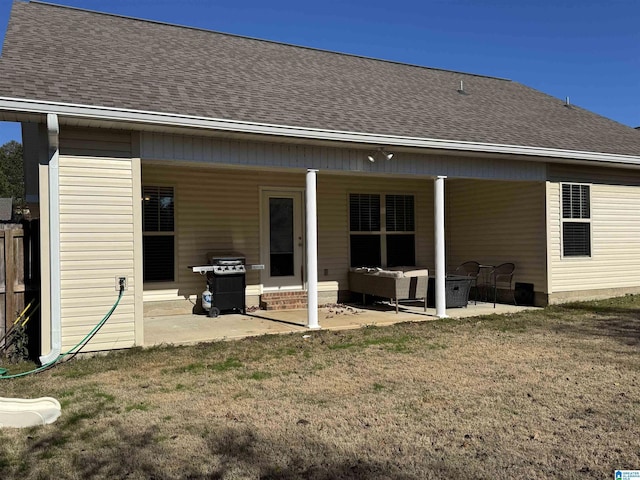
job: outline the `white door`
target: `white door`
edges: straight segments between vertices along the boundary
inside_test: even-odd
[[[303,191],[277,190],[266,190],[262,192],[262,214],[261,250],[262,262],[265,266],[262,280],[264,291],[293,290],[301,290],[303,286],[303,261],[304,255],[302,203]]]

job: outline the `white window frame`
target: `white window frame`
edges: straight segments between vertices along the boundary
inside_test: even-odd
[[[592,200],[592,195],[593,185],[588,183],[578,182],[561,182],[559,191],[560,203],[559,215],[560,219],[560,242],[561,258],[569,260],[581,260],[593,258],[593,234],[592,219],[593,215]],[[572,186],[584,186],[588,187],[589,196],[588,194],[589,218],[565,218],[564,215],[563,191],[565,185]],[[564,227],[565,223],[584,223],[589,225],[589,255],[565,255],[564,234]]]
[[[158,236],[172,236],[174,240],[173,243],[173,257],[174,261],[173,276],[172,280],[165,280],[143,281],[144,285],[163,285],[175,283],[178,275],[177,267],[177,254],[178,244],[176,232],[177,217],[176,206],[177,202],[176,197],[176,189],[175,185],[156,183],[143,184],[141,190],[143,196],[141,200],[143,202],[142,209],[142,227],[143,245],[144,243],[144,237]],[[145,231],[144,218],[144,192],[145,188],[169,188],[172,190],[173,204],[173,231]],[[143,279],[144,277],[144,257],[143,259]]]
[[[349,228],[348,235],[349,235],[348,242],[348,259],[349,267],[351,264],[351,235],[371,235],[380,237],[380,254],[382,268],[387,267],[388,258],[387,257],[387,236],[396,235],[414,235],[414,249],[413,256],[417,262],[416,248],[417,250],[416,215],[416,200],[417,196],[415,193],[399,192],[380,192],[376,191],[370,192],[357,191],[347,192],[348,228]],[[366,195],[379,195],[380,205],[380,231],[351,231],[351,194]],[[414,230],[408,231],[387,231],[386,220],[386,199],[387,195],[409,196],[413,198],[414,217],[413,222]]]

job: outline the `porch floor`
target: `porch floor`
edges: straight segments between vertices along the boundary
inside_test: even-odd
[[[268,334],[273,334],[314,332],[305,327],[307,310],[299,310],[272,311],[258,310],[245,314],[223,314],[216,318],[210,318],[205,315],[188,314],[165,316],[152,316],[144,318],[144,346],[164,344],[190,344],[209,341],[237,339]],[[401,303],[399,314],[395,314],[395,307],[390,304],[378,303],[364,307],[357,304],[339,305],[319,308],[318,318],[322,330],[342,330],[360,328],[367,325],[381,326],[410,321],[428,321],[437,320],[434,308],[427,308],[426,313],[421,305],[416,302]],[[477,306],[470,302],[467,308],[452,308],[447,310],[448,317],[459,318],[495,314],[512,313],[537,307],[528,307],[498,304],[494,309],[493,303],[484,303],[478,302]]]

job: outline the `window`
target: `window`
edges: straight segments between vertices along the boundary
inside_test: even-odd
[[[587,257],[591,256],[591,228],[590,205],[590,186],[581,184],[562,184],[562,229],[563,257]]]
[[[143,216],[143,282],[174,281],[175,259],[174,204],[173,187],[143,186],[142,212]]]
[[[350,194],[349,198],[350,252],[351,266],[388,266],[415,265],[415,224],[414,199],[413,195]]]

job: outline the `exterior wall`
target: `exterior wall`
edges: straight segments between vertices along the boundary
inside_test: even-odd
[[[140,269],[136,267],[136,255],[141,256],[141,240],[139,159],[132,158],[132,142],[130,133],[124,132],[67,129],[63,128],[60,137],[61,150],[59,163],[62,337],[62,349],[66,351],[80,341],[102,319],[117,299],[116,276],[127,276],[128,287],[118,307],[109,320],[84,350],[102,350],[124,348],[142,344],[142,313],[141,296],[137,301],[136,293],[142,286]]]
[[[300,189],[305,186],[305,172],[205,167],[153,164],[142,164],[142,185],[174,186],[176,234],[176,281],[171,283],[144,284],[144,302],[186,299],[195,303],[195,297],[204,289],[205,281],[201,276],[190,271],[186,266],[202,264],[208,250],[232,250],[244,253],[248,264],[266,263],[260,256],[260,187],[286,187]],[[432,179],[391,179],[379,176],[337,175],[322,172],[318,173],[317,197],[318,211],[318,264],[320,296],[324,302],[336,301],[338,290],[348,290],[347,272],[349,267],[348,193],[352,192],[367,193],[414,193],[416,197],[416,261],[423,265],[433,265],[432,231],[433,215],[432,199],[433,195]],[[262,288],[259,271],[247,271],[247,294],[249,303],[256,303]]]
[[[449,271],[453,271],[457,266],[466,261],[475,260],[482,264],[496,265],[506,262],[515,262],[514,282],[534,283],[534,291],[541,295],[547,293],[545,218],[544,212],[545,186],[544,182],[508,182],[494,181],[448,180],[446,184],[446,214],[447,260]]]
[[[570,300],[595,299],[640,292],[640,175],[637,171],[579,167],[569,168],[556,166],[549,169],[549,181],[546,186],[549,240],[550,287],[550,304]],[[561,220],[561,182],[587,183],[591,185],[591,229],[592,255],[588,258],[562,258]]]

